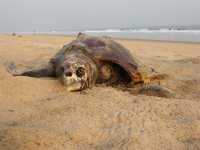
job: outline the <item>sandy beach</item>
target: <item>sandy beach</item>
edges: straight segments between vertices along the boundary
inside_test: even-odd
[[[151,96],[139,95],[135,96],[127,91],[122,91],[113,87],[101,85],[95,86],[82,92],[66,92],[58,80],[50,78],[33,78],[20,76],[16,77],[7,72],[4,66],[4,61],[11,61],[15,62],[19,72],[24,70],[37,68],[47,64],[48,60],[61,48],[76,37],[37,35],[18,35],[14,36],[8,35],[0,35],[0,149],[4,150],[17,149],[21,150],[60,149],[78,150],[93,149],[99,150],[146,149],[150,150],[173,149],[191,149],[195,150],[200,149],[200,43],[194,43],[169,42],[155,41],[125,40],[121,39],[116,40],[130,50],[132,54],[145,64],[152,67],[158,72],[168,74],[170,78],[161,81],[161,85],[176,92],[178,96],[175,98],[163,98]]]

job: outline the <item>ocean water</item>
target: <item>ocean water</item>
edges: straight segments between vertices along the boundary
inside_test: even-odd
[[[200,26],[188,26],[184,27],[178,26],[180,27],[173,27],[175,28],[167,27],[147,28],[136,28],[116,29],[106,29],[86,30],[72,31],[58,30],[46,32],[36,32],[36,34],[42,34],[61,35],[76,35],[80,32],[86,33],[87,35],[100,36],[104,35],[116,38],[134,39],[145,40],[155,40],[170,41],[174,41],[193,42],[200,42]],[[29,34],[31,33],[30,31]]]

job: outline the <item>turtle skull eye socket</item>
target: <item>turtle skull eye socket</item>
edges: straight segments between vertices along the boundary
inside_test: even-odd
[[[82,67],[78,67],[77,72],[76,70],[76,75],[81,78],[82,77],[85,75],[85,69]]]

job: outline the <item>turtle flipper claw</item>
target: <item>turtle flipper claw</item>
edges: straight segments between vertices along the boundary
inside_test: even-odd
[[[13,76],[17,75],[16,66],[14,62],[10,61],[6,61],[5,60],[4,65],[6,69],[6,71],[7,71],[13,75],[15,75]]]

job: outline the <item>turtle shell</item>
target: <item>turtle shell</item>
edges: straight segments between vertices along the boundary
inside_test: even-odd
[[[138,60],[134,58],[130,52],[130,51],[120,44],[114,41],[110,38],[105,36],[101,37],[88,36],[83,33],[79,33],[76,41],[79,42],[86,47],[90,54],[92,54],[96,60],[103,61],[111,62],[115,63],[119,65],[128,73],[131,78],[133,82],[139,82],[144,81],[144,77],[147,74],[141,71],[139,73],[139,70],[141,70],[141,64]]]

